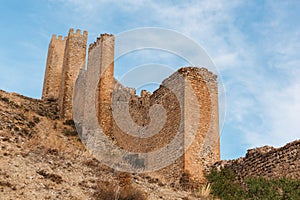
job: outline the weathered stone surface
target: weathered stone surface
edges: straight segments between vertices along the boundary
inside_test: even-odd
[[[124,157],[125,161],[135,166],[147,169],[160,169],[149,174],[167,182],[178,181],[182,173],[188,172],[195,181],[205,181],[205,174],[208,170],[208,167],[220,159],[218,112],[218,94],[217,77],[205,68],[191,67],[182,68],[163,81],[159,89],[152,93],[143,90],[140,96],[136,95],[134,89],[122,86],[114,77],[114,35],[101,34],[97,41],[89,46],[87,71],[84,69],[87,32],[81,35],[79,30],[74,34],[72,28],[66,41],[60,88],[59,103],[61,118],[72,119],[72,104],[75,81],[81,68],[79,83],[80,87],[80,94],[75,94],[75,99],[82,103],[81,108],[74,111],[80,115],[80,129],[84,129],[83,125],[88,123],[91,127],[87,127],[86,130],[96,130],[95,127],[99,125],[106,136],[112,143],[125,151],[134,153]],[[158,165],[168,166],[162,169]],[[97,115],[97,121],[92,117]],[[170,149],[168,144],[174,144]],[[160,152],[165,155],[158,156]],[[148,156],[139,156],[143,154]]]
[[[234,160],[224,161],[220,161],[214,164],[212,168],[219,169],[224,168],[228,168],[236,174],[239,179],[243,179],[250,176],[259,177],[259,176],[269,178],[280,178],[284,177],[296,179],[299,179],[300,175],[300,140],[296,140],[296,141],[289,143],[284,146],[280,148],[276,148],[268,146],[252,149],[248,150],[245,157]]]
[[[72,110],[73,92],[75,83],[78,76],[81,68],[85,68],[86,54],[87,37],[88,33],[85,31],[81,34],[80,30],[76,30],[75,34],[73,29],[70,29],[66,43],[64,54],[63,66],[60,87],[59,97],[60,117],[67,119],[72,119]]]
[[[93,120],[91,114],[92,112],[89,99],[98,99],[98,122],[105,135],[117,146],[128,152],[133,152],[137,153],[126,160],[145,168],[154,168],[153,164],[157,163],[162,164],[165,162],[167,167],[155,172],[149,174],[167,182],[172,182],[178,180],[182,173],[186,171],[190,173],[192,178],[198,181],[205,181],[204,176],[209,166],[220,159],[219,135],[218,120],[218,90],[216,76],[206,69],[202,68],[192,67],[182,68],[165,80],[163,82],[159,89],[152,93],[146,91],[142,91],[140,96],[136,95],[134,89],[124,87],[114,79],[113,51],[114,47],[114,38],[112,35],[102,34],[95,43],[91,44],[89,50],[89,55],[88,66],[86,74],[86,87],[85,91],[97,89],[96,97],[87,93],[85,111],[86,115],[84,120]],[[171,163],[166,163],[171,159],[166,159],[162,156],[144,158],[139,156],[141,154],[155,152],[168,145],[175,137],[178,132],[180,140],[177,147],[169,152],[168,156],[171,157],[179,154],[183,155]],[[101,76],[98,87],[95,84],[95,78]],[[154,106],[160,106],[164,111],[156,107]],[[166,120],[162,121],[165,113]],[[190,132],[194,132],[194,135],[189,135]],[[198,118],[195,124],[195,117],[199,117]],[[161,127],[156,129],[154,126]],[[197,115],[199,111],[200,116]]]
[[[64,56],[65,46],[67,38],[67,37],[63,38],[60,36],[56,37],[56,35],[53,35],[50,44],[49,44],[47,61],[44,79],[43,90],[42,95],[42,99],[58,99],[59,95],[60,87],[62,76],[62,72]]]

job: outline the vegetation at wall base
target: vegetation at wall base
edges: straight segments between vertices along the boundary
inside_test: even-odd
[[[216,197],[222,199],[227,200],[244,199],[259,200],[263,199],[282,200],[296,200],[300,198],[300,180],[295,180],[286,178],[274,179],[268,179],[261,177],[248,177],[241,181],[238,181],[234,173],[229,170],[225,168],[219,171],[213,169],[207,177],[208,180],[211,184],[211,194]]]

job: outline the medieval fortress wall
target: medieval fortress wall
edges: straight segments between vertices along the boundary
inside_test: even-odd
[[[145,153],[159,150],[169,144],[178,133],[178,147],[169,151],[169,156],[182,154],[179,158],[159,171],[152,173],[153,176],[157,176],[166,181],[174,181],[184,172],[189,172],[194,180],[203,181],[206,168],[220,159],[218,115],[217,77],[206,69],[193,67],[182,68],[166,79],[159,88],[152,93],[143,90],[140,96],[135,94],[135,89],[124,87],[114,77],[114,35],[101,34],[97,41],[90,45],[88,51],[88,63],[87,70],[84,70],[86,53],[87,31],[81,34],[79,29],[75,34],[72,28],[64,40],[53,37],[49,46],[44,85],[43,99],[52,98],[58,99],[61,117],[65,119],[72,119],[72,101],[75,83],[81,69],[89,81],[85,82],[86,88],[96,88],[96,94],[97,102],[95,106],[97,110],[98,123],[103,131],[114,144],[129,152]],[[140,167],[155,167],[152,163],[163,163],[167,160],[159,156],[154,158],[130,160],[136,164],[138,160]],[[102,77],[95,87],[95,75]],[[124,116],[124,108],[128,108],[128,116]],[[125,101],[122,94],[126,94],[129,98]],[[126,133],[133,131],[135,135]],[[202,113],[199,117],[196,112]]]
[[[78,29],[75,34],[72,28],[68,35],[66,42],[64,54],[62,70],[61,77],[60,89],[58,101],[60,109],[60,114],[62,118],[72,119],[72,110],[73,90],[75,85],[75,81],[79,73],[80,69],[85,67],[86,55],[87,31],[84,31],[82,35]]]
[[[44,78],[44,82],[42,94],[42,99],[58,99],[60,90],[61,76],[63,64],[65,47],[67,38],[65,37],[63,40],[62,36],[58,36],[58,39],[54,34],[49,45],[47,61],[45,74]]]
[[[205,175],[213,164],[220,160],[220,150],[218,106],[218,88],[217,77],[205,68],[189,67],[181,68],[162,82],[160,87],[152,93],[143,90],[140,95],[136,95],[135,89],[125,87],[114,78],[114,36],[109,34],[101,34],[94,43],[90,44],[88,51],[88,59],[87,70],[85,67],[87,34],[85,30],[82,35],[78,29],[75,34],[71,28],[69,34],[65,39],[52,37],[49,47],[42,99],[53,98],[58,100],[62,119],[73,119],[72,112],[74,89],[77,78],[79,74],[87,80],[77,84],[82,85],[82,93],[79,97],[84,111],[77,112],[82,117],[81,122],[88,121],[99,125],[106,136],[113,144],[129,152],[135,152],[127,161],[135,167],[148,168],[156,168],[158,164],[165,164],[162,169],[150,173],[151,176],[157,177],[166,182],[178,181],[183,172],[188,172],[195,181],[205,181]],[[163,148],[167,149],[168,157],[160,156],[139,157],[141,153],[158,152]],[[176,148],[169,148],[174,141]],[[95,112],[90,109],[95,109],[96,117],[90,116]],[[262,160],[262,167],[267,160]],[[91,103],[96,105],[90,107]],[[172,164],[167,162],[173,160]],[[94,94],[91,90],[95,90]]]
[[[73,90],[75,83],[75,81],[79,73],[80,68],[84,68],[85,66],[86,55],[87,31],[84,31],[82,35],[81,32],[78,28],[74,34],[74,29],[70,29],[68,36],[63,38],[59,35],[57,39],[54,34],[49,45],[47,61],[42,95],[42,99],[57,99],[60,107],[60,114],[62,118],[72,119],[72,106]]]
[[[280,178],[285,177],[295,179],[299,179],[300,175],[300,140],[296,140],[280,148],[276,148],[268,146],[261,147],[248,150],[246,156],[235,160],[223,161],[219,161],[212,166],[217,169],[224,168],[228,168],[236,174],[239,179],[243,179],[247,177],[255,177],[276,178]]]
[[[130,159],[133,164],[146,168],[155,168],[154,163],[158,163],[167,166],[167,167],[150,175],[156,176],[165,181],[175,181],[184,172],[189,172],[193,178],[203,182],[205,170],[204,165],[211,164],[220,159],[218,127],[218,114],[217,83],[216,76],[207,70],[193,67],[183,68],[172,75],[163,82],[159,89],[151,93],[143,90],[140,96],[137,96],[134,89],[125,87],[118,82],[114,77],[114,35],[102,34],[95,43],[91,44],[89,48],[88,65],[86,72],[87,89],[92,88],[96,88],[98,101],[97,106],[98,122],[105,135],[116,145],[129,152],[145,153],[149,152],[158,151],[170,143],[179,131],[179,137],[178,146],[170,151],[169,156],[174,156],[181,152],[182,156],[170,163],[166,163],[174,158],[165,159],[161,156],[155,157],[155,160],[139,158],[138,154]],[[197,123],[192,126],[188,127],[190,121],[194,120],[193,111],[197,108],[202,115],[198,119]],[[202,147],[210,145],[209,150],[210,153],[205,154],[199,159]],[[165,121],[161,115],[162,109],[153,109],[153,107],[161,105],[166,115]],[[101,77],[100,81],[96,87],[95,86],[94,73]],[[195,140],[187,138],[189,132],[194,132]],[[194,150],[187,150],[190,145]],[[207,133],[213,135],[210,137],[206,137]],[[128,134],[130,132],[136,133],[136,135]],[[189,139],[191,144],[185,144]],[[216,93],[212,96],[210,92]],[[212,141],[205,141],[206,138]],[[149,138],[147,134],[152,134]],[[124,98],[127,94],[128,98]],[[194,97],[194,101],[190,100]]]

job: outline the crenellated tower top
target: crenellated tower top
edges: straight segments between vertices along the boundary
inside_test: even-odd
[[[218,84],[216,75],[204,68],[190,66],[181,68],[167,78],[163,80],[159,88],[152,93],[142,90],[138,96],[135,89],[125,87],[114,78],[114,63],[115,39],[114,35],[106,33],[100,34],[96,41],[90,44],[88,50],[88,60],[86,69],[86,53],[88,32],[71,28],[67,37],[53,34],[49,48],[43,94],[43,99],[53,97],[58,99],[61,119],[73,119],[73,106],[84,116],[82,123],[82,131],[91,130],[100,125],[103,133],[116,145],[129,152],[130,159],[122,157],[121,162],[129,160],[127,164],[133,167],[140,166],[147,171],[158,170],[150,173],[151,176],[161,178],[166,182],[176,182],[183,173],[188,172],[193,180],[204,181],[208,166],[220,159],[218,108]],[[74,93],[76,89],[76,80],[78,76],[82,84],[80,90],[83,94],[77,93],[83,97],[80,106],[73,105]],[[159,155],[144,155],[149,152],[162,151],[166,154],[179,155],[169,160]],[[77,75],[84,70],[85,78]],[[176,140],[174,148],[168,147]],[[88,137],[90,132],[81,132]]]
[[[55,33],[54,35],[53,33],[52,38],[51,40],[54,41],[66,41],[67,37],[63,37],[62,35],[58,35],[58,37]]]
[[[104,41],[103,40],[107,37],[114,37],[114,35],[112,34],[103,33],[105,34],[100,34],[100,37],[97,37],[96,41],[90,44],[89,47],[89,51],[93,49],[94,47],[100,45],[98,44],[102,44],[100,43]]]
[[[69,36],[82,36],[87,37],[88,35],[88,33],[85,29],[81,35],[81,30],[80,29],[76,29],[76,31],[75,33],[73,28],[70,28],[69,32]]]

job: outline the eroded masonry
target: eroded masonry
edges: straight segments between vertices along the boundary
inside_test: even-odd
[[[81,68],[85,68],[86,55],[87,35],[87,31],[84,31],[82,35],[79,29],[74,32],[71,28],[67,37],[57,36],[53,35],[51,41],[49,45],[47,61],[43,88],[42,99],[57,99],[59,103],[60,109],[60,114],[62,118],[72,119],[72,105],[73,91],[76,79]]]
[[[244,179],[247,177],[260,177],[271,178],[275,179],[284,177],[294,179],[299,179],[300,175],[300,140],[296,140],[287,144],[284,146],[279,148],[275,148],[270,146],[265,146],[248,150],[246,156],[233,160],[223,161],[219,161],[214,164],[213,168],[218,169],[227,168],[236,174],[238,179]]]
[[[190,173],[192,179],[200,182],[205,181],[205,174],[211,165],[220,160],[219,126],[218,107],[218,88],[217,77],[205,68],[191,67],[181,68],[162,82],[160,87],[152,93],[143,90],[140,95],[135,94],[135,89],[125,87],[114,78],[114,35],[102,34],[94,43],[89,45],[87,68],[85,68],[87,34],[86,30],[82,35],[78,29],[75,34],[72,28],[66,38],[53,36],[49,47],[42,99],[54,98],[58,100],[62,119],[73,119],[73,111],[74,101],[81,103],[79,108],[74,109],[75,115],[79,116],[80,132],[85,130],[89,134],[93,134],[93,127],[98,125],[108,141],[123,151],[133,152],[120,158],[133,168],[139,168],[148,169],[150,175],[167,182],[173,182],[178,180],[184,172]],[[163,168],[158,167],[156,163],[165,164]],[[77,96],[74,97],[75,86],[79,87],[76,92]],[[171,163],[163,163],[171,160]],[[85,127],[88,123],[90,127]]]

